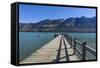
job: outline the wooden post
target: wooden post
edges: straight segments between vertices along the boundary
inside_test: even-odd
[[[82,59],[85,60],[86,55],[86,51],[85,44],[86,46],[86,41],[83,41],[82,44]]]
[[[74,53],[73,54],[77,53],[76,52],[76,39],[75,37],[73,41],[74,45],[73,44],[74,48]]]

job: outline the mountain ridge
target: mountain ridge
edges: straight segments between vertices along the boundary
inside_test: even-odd
[[[49,19],[42,20],[36,23],[19,23],[19,31],[31,31],[36,32],[34,31],[39,32],[43,32],[41,31],[45,32],[49,32],[47,31],[52,32],[96,32],[96,17],[95,16],[93,17],[88,18],[88,17],[83,16],[81,17],[75,17],[77,18],[72,17],[65,19],[51,19],[53,20]]]

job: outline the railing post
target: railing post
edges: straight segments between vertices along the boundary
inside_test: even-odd
[[[83,41],[82,44],[82,59],[85,60],[86,55],[86,51],[85,44],[86,46],[86,41]]]
[[[73,43],[74,51],[73,55],[74,54],[76,53],[76,39],[75,37],[73,41],[74,45]]]

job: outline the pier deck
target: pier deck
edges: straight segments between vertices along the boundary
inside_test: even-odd
[[[71,48],[71,46],[67,40],[63,35],[60,35],[58,36],[49,42],[39,49],[34,53],[33,53],[28,57],[24,60],[20,62],[20,64],[29,63],[41,63],[52,62],[56,62],[67,61],[65,62],[69,61],[73,61],[80,60],[77,55],[74,54],[73,56],[73,52],[75,51]]]

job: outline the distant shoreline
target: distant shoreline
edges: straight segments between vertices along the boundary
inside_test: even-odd
[[[18,31],[21,32],[51,32],[58,33],[56,32],[61,33],[59,32],[61,31],[55,31],[57,32],[51,31]],[[95,33],[97,32],[67,32],[69,33]],[[61,32],[62,33],[68,33],[66,32]]]

